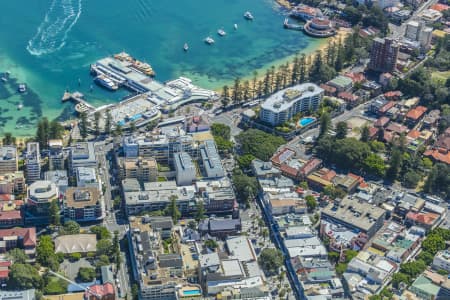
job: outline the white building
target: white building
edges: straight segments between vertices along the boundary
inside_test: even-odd
[[[176,181],[179,186],[190,185],[195,181],[196,177],[196,169],[191,157],[188,153],[185,152],[175,153],[174,158],[176,173]]]
[[[444,270],[448,272],[450,272],[450,251],[446,250],[445,250],[437,253],[434,258],[432,266],[437,270]]]
[[[274,126],[281,124],[291,119],[295,115],[300,112],[310,111],[314,111],[318,109],[324,94],[324,90],[312,83],[304,83],[282,90],[267,98],[261,106],[260,117],[261,121],[268,123]]]
[[[425,26],[425,23],[421,21],[409,21],[407,24],[405,32],[405,38],[406,38],[412,41],[418,41],[421,47],[426,48],[430,46],[432,35],[432,30],[434,30],[430,27]]]
[[[27,144],[26,163],[26,175],[27,183],[29,184],[34,182],[40,179],[41,168],[40,165],[40,158],[39,143],[31,142]]]
[[[76,175],[77,187],[92,187],[96,188],[100,190],[101,188],[100,184],[98,180],[97,173],[96,169],[91,167],[77,167],[76,170]]]
[[[75,175],[77,167],[90,167],[97,168],[97,161],[95,156],[94,143],[90,142],[79,142],[70,149],[68,163],[69,161],[69,170],[71,175]]]

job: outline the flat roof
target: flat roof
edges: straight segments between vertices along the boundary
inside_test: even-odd
[[[311,83],[302,83],[294,86],[280,91],[274,94],[268,98],[262,103],[261,108],[275,112],[279,112],[284,111],[290,107],[299,99],[314,97],[320,95],[324,90],[315,84]]]
[[[84,188],[76,187],[70,187],[66,190],[65,197],[65,204],[67,207],[82,208],[89,206],[95,206],[100,198],[100,192],[97,188],[91,187],[82,187]]]
[[[369,204],[365,202],[360,202],[347,198],[345,198],[339,201],[341,202],[335,200],[335,203],[330,204],[322,210],[322,215],[328,216],[332,218],[340,221],[346,224],[349,224],[365,231],[370,230],[376,221],[384,215],[385,210],[374,205]]]
[[[226,241],[227,248],[230,254],[231,258],[246,262],[249,261],[253,261],[257,260],[255,252],[251,243],[247,237],[243,236],[239,236],[235,237],[229,237]]]

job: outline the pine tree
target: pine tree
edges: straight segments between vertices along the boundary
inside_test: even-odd
[[[270,93],[273,93],[275,84],[276,78],[275,66],[271,66],[270,71]]]
[[[64,129],[62,125],[56,120],[54,120],[50,122],[49,127],[49,131],[48,136],[49,134],[49,139],[61,139],[63,135]]]
[[[363,142],[368,142],[370,137],[369,134],[370,134],[369,131],[369,127],[367,126],[363,126],[361,130],[361,136],[360,140]]]
[[[107,114],[105,124],[105,129],[104,127],[105,133],[109,135],[111,133],[112,119],[111,113],[109,109],[108,109],[106,113]]]
[[[238,78],[240,77],[236,78],[234,82],[233,93],[233,104],[239,104],[242,99],[242,94],[240,78]]]
[[[173,196],[170,196],[170,202],[166,209],[166,215],[170,216],[175,224],[176,224],[181,216],[181,214],[176,204],[176,200],[179,198],[175,195],[171,195]]]
[[[197,202],[197,207],[196,218],[195,218],[197,222],[198,222],[204,219],[205,217],[205,212],[204,205],[202,201],[198,201],[200,202]]]
[[[336,46],[335,44],[331,39],[328,44],[326,57],[326,61],[327,65],[328,65],[333,67],[334,65],[336,53]]]
[[[320,128],[319,137],[326,135],[331,127],[331,118],[329,114],[330,113],[325,112],[323,113],[322,114],[320,120]]]
[[[40,149],[47,149],[48,145],[49,127],[47,117],[46,119],[45,117],[38,121],[36,135],[36,141],[39,143]]]
[[[226,85],[223,86],[221,102],[223,107],[226,108],[224,107],[228,106],[230,97],[229,92],[229,87]]]
[[[246,103],[251,97],[250,84],[248,80],[245,80],[242,87],[242,98]]]
[[[16,138],[9,132],[8,132],[4,134],[4,139],[3,137],[2,144],[5,145],[14,145],[16,142]]]
[[[95,135],[98,136],[100,135],[100,128],[99,124],[100,120],[100,112],[98,111],[97,110],[94,114],[94,120],[95,124],[94,122],[95,130]]]
[[[266,72],[264,80],[264,87],[263,92],[266,97],[269,95],[271,90],[270,85],[271,80],[270,71],[271,70],[267,69]]]
[[[323,63],[322,58],[322,54],[320,50],[317,50],[314,58],[314,62],[312,65],[309,73],[309,77],[312,82],[320,82],[321,78],[321,71]]]
[[[298,80],[301,84],[302,83],[306,82],[307,78],[307,72],[306,59],[306,55],[304,54],[303,53],[299,61],[299,66],[298,71],[299,69],[299,76]]]
[[[335,70],[339,72],[340,71],[342,70],[345,58],[345,50],[341,42],[339,42],[337,47],[337,51],[336,58],[334,64]]]
[[[60,209],[58,204],[58,200],[53,200],[50,204],[49,210],[50,222],[51,224],[55,226],[59,226],[60,224]]]
[[[79,128],[81,137],[82,137],[84,141],[88,135],[88,125],[87,116],[86,112],[82,112],[80,116]]]
[[[276,73],[275,77],[274,92],[279,91],[282,86],[282,72],[280,71]]]
[[[288,63],[286,63],[283,68],[282,84],[283,88],[286,88],[288,85],[288,81],[290,77],[290,67]]]
[[[255,70],[253,73],[252,90],[252,98],[255,99],[257,94],[257,80],[258,72]]]
[[[264,82],[265,81],[262,80],[258,81],[257,86],[257,90],[256,95],[257,93],[257,98],[261,98],[263,94],[264,88]]]
[[[298,55],[296,55],[293,60],[292,65],[291,80],[291,84],[293,85],[298,81],[299,73],[299,60]]]

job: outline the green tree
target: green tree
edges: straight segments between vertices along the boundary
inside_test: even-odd
[[[80,119],[79,126],[80,134],[84,141],[87,138],[88,134],[88,126],[89,126],[87,118],[87,114],[86,112],[82,112],[80,115]]]
[[[176,224],[177,224],[181,216],[181,214],[177,206],[177,202],[176,204],[178,198],[176,195],[172,195],[171,197],[170,195],[170,202],[166,209],[166,215],[171,217],[175,225]]]
[[[256,178],[252,177],[246,175],[241,172],[234,172],[232,178],[232,180],[236,190],[238,198],[241,202],[248,203],[257,193],[258,187],[257,183]]]
[[[106,239],[111,239],[111,234],[109,230],[106,227],[98,225],[97,225],[90,227],[90,232],[96,234],[96,236],[97,240]]]
[[[94,268],[86,267],[80,267],[78,273],[77,278],[82,282],[91,282],[94,280],[96,276],[96,272]]]
[[[234,80],[233,92],[232,95],[233,104],[237,104],[241,102],[242,100],[242,90],[241,81],[239,77]]]
[[[415,188],[422,177],[418,172],[411,170],[407,172],[406,172],[403,178],[402,182],[405,187],[410,188]]]
[[[113,246],[110,240],[108,239],[102,239],[97,242],[96,250],[97,256],[105,255],[110,256],[112,252],[112,248]]]
[[[60,139],[63,137],[64,129],[62,125],[56,120],[54,120],[50,122],[49,127],[49,132],[48,134],[50,139]]]
[[[440,236],[436,234],[429,234],[426,239],[422,242],[422,249],[434,255],[438,252],[438,251],[443,250],[446,248],[446,244],[444,239]]]
[[[116,124],[115,129],[113,135],[117,137],[121,136],[123,133],[123,129],[121,125],[120,124]]]
[[[305,54],[302,54],[299,61],[299,80],[297,80],[301,83],[305,83],[308,78],[307,73],[306,56]]]
[[[433,263],[434,256],[433,254],[427,251],[422,251],[417,255],[416,259],[424,261],[426,265],[431,265],[432,261]]]
[[[339,139],[344,139],[347,135],[348,126],[346,122],[342,121],[336,124],[336,138]]]
[[[401,272],[397,272],[399,273],[394,273],[392,277],[392,283],[393,287],[397,289],[401,286],[398,285],[403,282],[404,283],[408,285],[410,284],[411,280],[410,276]]]
[[[237,161],[239,165],[240,168],[244,170],[250,168],[252,162],[255,158],[256,157],[251,154],[244,154],[246,155],[239,156],[237,157]]]
[[[108,256],[104,254],[102,255],[100,255],[97,260],[96,265],[97,268],[101,268],[102,266],[106,266],[110,265],[110,260],[109,256]]]
[[[66,222],[65,223],[61,232],[62,234],[66,235],[79,234],[80,232],[80,226],[77,222],[70,220]]]
[[[216,249],[218,246],[217,242],[211,239],[207,239],[209,240],[206,240],[204,244],[206,244],[204,245],[210,249]]]
[[[339,263],[335,266],[335,270],[337,274],[341,275],[345,272],[347,268],[347,264],[345,263]]]
[[[264,132],[260,130],[254,129],[250,129],[240,133],[236,138],[237,143],[239,143],[244,154],[251,154],[256,157],[264,161],[268,161],[273,154],[281,145],[285,143],[284,139]],[[264,147],[260,146],[264,144]]]
[[[264,248],[261,252],[260,257],[259,255],[258,261],[261,266],[264,270],[266,272],[270,274],[272,274],[276,273],[283,264],[283,255],[281,251],[277,249],[273,248]]]
[[[119,269],[120,267],[121,261],[120,242],[119,237],[119,233],[116,229],[116,231],[114,231],[113,245],[113,252],[116,265],[116,268]]]
[[[76,261],[80,260],[82,256],[81,253],[75,252],[77,253],[71,253],[70,256],[70,260],[72,261]]]
[[[402,155],[400,151],[395,149],[394,149],[391,155],[391,157],[389,163],[389,167],[386,173],[386,179],[392,181],[396,179],[402,163]]]
[[[21,290],[30,289],[35,288],[33,289],[38,289],[42,288],[43,281],[37,270],[29,264],[14,263],[10,268],[10,271],[8,275],[8,288],[12,289]]]
[[[363,142],[368,142],[370,138],[369,127],[367,126],[363,126],[361,129],[361,135],[360,140]]]
[[[109,135],[111,133],[112,123],[112,118],[111,111],[108,109],[106,113],[106,118],[104,132],[105,130],[105,133]]]
[[[196,221],[200,221],[204,219],[205,219],[205,210],[204,205],[202,201],[198,201],[197,203],[196,218],[195,216]]]
[[[367,173],[372,174],[379,177],[383,177],[385,173],[385,164],[382,158],[376,154],[374,153],[370,153],[364,161],[364,169]]]
[[[37,255],[36,261],[42,265],[43,267],[47,267],[54,271],[57,271],[59,267],[59,263],[58,258],[55,254],[55,250],[53,242],[51,236],[47,235],[45,235],[40,237],[38,245],[36,249]]]
[[[50,205],[49,210],[50,223],[54,226],[59,226],[60,224],[60,210],[58,202],[56,199],[52,201]]]
[[[95,135],[98,136],[100,135],[100,112],[98,111],[97,110],[94,114],[94,123],[95,131]]]
[[[326,135],[331,127],[331,119],[330,115],[326,112],[325,112],[321,115],[320,120],[320,126],[319,137]]]
[[[425,262],[424,262],[420,260],[416,260],[416,261],[407,262],[400,265],[400,272],[403,273],[407,275],[411,278],[415,278],[416,277],[426,269],[426,267]]]
[[[255,99],[257,95],[257,83],[258,73],[255,69],[253,72],[252,87],[252,98]]]
[[[132,120],[129,124],[129,130],[132,134],[133,133],[135,132],[137,128],[136,127],[136,123],[133,121]]]
[[[227,107],[230,101],[230,96],[229,87],[226,85],[223,86],[221,101],[222,105],[224,108]]]
[[[315,198],[313,197],[315,196],[309,195],[305,197],[306,204],[308,208],[309,211],[314,211],[314,210],[317,206],[317,202]]]
[[[17,248],[15,248],[8,251],[7,256],[8,257],[14,262],[12,263],[26,264],[28,259],[29,259],[28,255],[26,255],[25,251],[21,249]]]
[[[62,279],[56,278],[52,276],[44,276],[44,280],[46,283],[43,289],[43,292],[47,295],[57,295],[66,293],[67,291],[68,282]]]
[[[4,132],[4,136],[2,140],[2,144],[5,145],[15,145],[16,141],[16,139],[10,132],[6,132],[5,134]]]
[[[329,253],[328,251],[328,258],[331,262],[336,263],[339,261],[340,257],[340,256],[339,252],[334,251],[330,251]]]
[[[211,133],[212,133],[214,137],[219,136],[225,139],[225,140],[229,140],[231,136],[231,128],[228,126],[224,124],[218,123],[213,123],[211,126]]]
[[[45,117],[38,121],[36,135],[36,140],[39,144],[41,150],[43,149],[47,149],[48,145],[49,131],[49,124],[48,119]]]

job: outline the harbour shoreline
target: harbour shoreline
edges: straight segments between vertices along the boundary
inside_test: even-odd
[[[316,46],[309,49],[303,49],[292,55],[290,55],[284,58],[268,64],[268,66],[255,71],[258,71],[257,81],[263,80],[265,76],[265,71],[273,66],[277,68],[281,65],[288,63],[289,67],[292,68],[292,60],[296,55],[305,54],[307,61],[311,61],[314,57],[316,52],[320,51],[323,53],[327,48],[329,41],[336,42],[340,40],[343,42],[346,37],[351,33],[351,29],[340,28],[336,35],[332,37],[321,39],[321,43]],[[253,75],[250,74],[240,79],[243,80],[249,80],[249,81],[253,79]],[[233,85],[233,81],[231,81],[226,84],[231,90]],[[222,92],[223,87],[214,89],[214,91],[220,93]],[[260,73],[259,71],[264,71]]]
[[[279,4],[281,6],[287,9],[291,9],[292,8],[292,4],[287,0],[275,0],[275,2]]]

